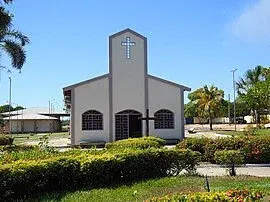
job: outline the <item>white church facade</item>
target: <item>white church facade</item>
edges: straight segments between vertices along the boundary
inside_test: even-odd
[[[147,61],[147,38],[129,29],[126,29],[109,37],[109,73],[104,75],[63,88],[66,104],[70,106],[70,121],[71,145],[79,145],[84,142],[110,142],[128,138],[147,136],[147,135],[159,137],[165,139],[184,139],[184,91],[190,91],[190,88],[148,74]],[[147,120],[149,116],[153,120]]]

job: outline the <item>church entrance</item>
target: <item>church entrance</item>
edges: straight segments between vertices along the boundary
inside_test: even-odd
[[[115,130],[116,140],[126,139],[130,137],[131,138],[143,137],[142,136],[142,121],[138,119],[140,118],[138,117],[142,117],[142,115],[141,113],[134,110],[126,110],[115,114]]]

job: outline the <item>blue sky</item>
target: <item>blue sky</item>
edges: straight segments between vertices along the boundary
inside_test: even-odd
[[[22,1],[18,0],[7,8],[15,15],[13,25],[30,37],[31,43],[27,48],[27,61],[20,75],[13,69],[12,76],[12,102],[27,107],[47,107],[49,100],[56,99],[55,108],[62,109],[63,105],[63,99],[62,88],[68,85],[82,81],[108,72],[108,36],[129,27],[148,38],[148,68],[149,73],[190,87],[194,90],[205,84],[209,85],[213,84],[224,90],[226,95],[232,92],[232,74],[230,70],[237,67],[236,78],[242,76],[245,71],[258,65],[269,66],[270,50],[270,0],[210,0],[206,1],[194,0],[177,0],[159,1],[131,0],[127,1],[119,0],[115,1],[99,0],[83,0],[79,1],[55,0],[40,1],[34,0]],[[0,104],[5,104],[8,99],[8,76],[5,72],[1,72],[0,91]],[[9,60],[4,55],[0,64],[10,68]]]

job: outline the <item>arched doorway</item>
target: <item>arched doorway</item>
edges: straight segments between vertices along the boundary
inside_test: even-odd
[[[140,118],[138,117],[142,117],[142,115],[140,112],[133,110],[125,110],[115,114],[115,134],[116,140],[126,139],[130,137],[131,138],[142,137],[142,121],[138,119]]]

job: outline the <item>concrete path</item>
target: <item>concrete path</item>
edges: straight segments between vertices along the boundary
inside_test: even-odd
[[[49,140],[49,146],[58,147],[62,147],[60,146],[66,147],[64,146],[70,145],[70,139],[66,138],[60,138],[56,139],[53,139]],[[39,145],[37,144],[41,141],[29,141],[24,144],[31,145]]]
[[[270,177],[270,164],[266,164],[262,165],[258,164],[247,164],[246,166],[242,167],[238,167],[236,170],[237,175],[247,175],[261,177]],[[197,170],[198,174],[202,175],[215,176],[221,176],[228,175],[228,173],[227,169],[218,165],[212,164],[202,164],[197,167]]]
[[[188,133],[186,130],[185,135],[185,137],[195,137],[199,138],[202,137],[213,138],[226,137],[230,137],[230,135],[219,134],[214,132],[206,132],[208,131],[202,132],[197,132],[193,134],[192,133]]]

